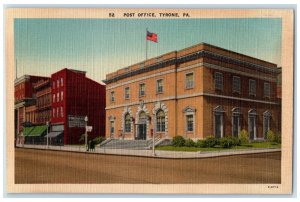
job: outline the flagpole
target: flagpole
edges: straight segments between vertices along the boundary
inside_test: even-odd
[[[147,56],[148,49],[147,51],[148,47],[148,41],[147,36],[148,32],[148,28],[146,28],[146,58],[145,62],[147,59],[148,54]],[[144,65],[145,65],[145,64],[144,63]]]

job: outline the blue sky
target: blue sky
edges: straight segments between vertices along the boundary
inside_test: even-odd
[[[65,67],[87,71],[87,76],[99,82],[104,79],[106,74],[116,70],[145,60],[146,28],[150,31],[158,34],[158,43],[148,42],[148,58],[154,57],[174,50],[178,50],[203,42],[218,46],[234,51],[281,65],[281,19],[261,18],[253,18],[251,19],[15,19],[14,29],[15,31],[15,55],[18,65],[18,75],[19,77],[25,74],[47,76]]]

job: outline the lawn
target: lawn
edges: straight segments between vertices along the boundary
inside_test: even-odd
[[[269,142],[254,142],[256,143],[251,143],[244,145],[239,146],[235,146],[231,148],[222,148],[218,146],[216,146],[212,148],[207,148],[189,147],[183,146],[183,147],[167,146],[158,146],[157,145],[156,150],[175,151],[185,151],[189,152],[202,151],[218,151],[225,150],[242,149],[246,149],[265,148],[281,148],[281,144]]]

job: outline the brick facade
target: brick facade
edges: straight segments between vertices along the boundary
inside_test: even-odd
[[[50,122],[51,116],[51,82],[50,78],[46,78],[48,79],[42,79],[35,83],[34,85],[34,89],[36,93],[36,120],[37,124],[42,125],[46,125],[47,122]]]
[[[88,117],[88,125],[93,127],[92,132],[88,133],[89,139],[101,136],[104,136],[105,130],[105,85],[100,84],[86,77],[85,72],[65,68],[51,75],[51,93],[52,101],[51,124],[51,131],[62,130],[63,132],[63,144],[78,144],[81,135],[85,133],[85,128],[84,124],[79,126],[74,127],[70,125],[70,116],[82,119],[86,116]]]
[[[21,133],[23,129],[23,125],[26,121],[26,110],[27,112],[27,116],[29,121],[36,121],[35,116],[35,112],[31,111],[36,107],[31,106],[35,104],[35,100],[36,96],[34,88],[34,83],[35,83],[42,79],[45,79],[46,77],[27,75],[25,75],[21,77],[16,79],[14,83],[14,92],[15,114],[15,136],[16,136]]]
[[[250,132],[252,139],[263,139],[266,130],[280,131],[280,101],[277,97],[277,77],[280,72],[276,65],[271,63],[207,44],[202,43],[179,51],[174,51],[122,69],[107,75],[106,80],[106,137],[136,139],[150,139],[153,133],[162,137],[171,138],[178,134],[188,138],[201,139],[211,135],[219,137],[235,135],[244,129]],[[250,89],[254,90],[251,94]]]

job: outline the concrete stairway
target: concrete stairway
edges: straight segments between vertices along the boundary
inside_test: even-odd
[[[130,140],[114,139],[110,139],[107,141],[103,143],[105,144],[100,144],[100,148],[115,149],[149,149],[149,148],[152,144],[152,140]]]

